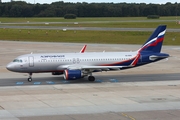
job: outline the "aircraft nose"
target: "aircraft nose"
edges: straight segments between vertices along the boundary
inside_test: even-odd
[[[15,67],[12,63],[9,63],[6,67],[8,70],[13,71],[14,71]]]

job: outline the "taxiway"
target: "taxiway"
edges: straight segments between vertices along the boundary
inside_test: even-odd
[[[33,52],[33,53],[48,52],[78,52],[84,44],[60,43],[22,42],[10,41],[0,41],[0,86],[0,120],[37,120],[41,119],[46,120],[66,120],[89,120],[94,119],[99,120],[103,119],[120,120],[152,120],[156,119],[165,120],[179,120],[180,114],[180,96],[179,92],[180,88],[180,63],[179,65],[180,57],[180,46],[163,46],[162,51],[170,54],[171,56],[169,59],[150,64],[140,67],[122,71],[110,72],[95,73],[96,78],[97,78],[95,82],[90,82],[85,78],[81,80],[71,81],[64,81],[61,76],[53,76],[49,73],[37,74],[33,74],[33,82],[30,83],[26,80],[28,76],[25,74],[10,72],[6,70],[6,64],[13,60],[17,56]],[[99,51],[131,51],[136,50],[142,45],[116,45],[88,44],[86,52]]]

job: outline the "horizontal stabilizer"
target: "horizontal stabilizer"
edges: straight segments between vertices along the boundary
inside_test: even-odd
[[[162,58],[163,60],[163,58],[167,58],[167,56],[159,56],[153,55],[148,58],[153,61],[154,61],[154,60]]]

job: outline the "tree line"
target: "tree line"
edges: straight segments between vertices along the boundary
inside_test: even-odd
[[[0,3],[0,16],[3,17],[63,17],[67,14],[74,14],[78,17],[138,17],[151,15],[168,16],[179,16],[180,14],[180,3],[172,3],[168,2],[165,4],[156,4],[136,3],[85,3],[87,2],[79,3],[72,3],[60,1],[58,2],[54,2],[50,4],[42,4],[36,3],[38,4],[33,4],[27,3],[23,1],[11,1],[13,2]]]

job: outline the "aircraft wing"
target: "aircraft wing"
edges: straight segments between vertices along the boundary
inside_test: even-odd
[[[119,69],[125,66],[82,66],[82,69],[114,69],[112,68],[116,69]]]
[[[103,71],[116,70],[121,70],[121,68],[123,68],[134,67],[130,65],[131,66],[83,66],[82,69],[87,70],[94,71],[98,70],[99,71]]]
[[[103,71],[116,70],[120,70],[122,68],[129,67],[133,67],[131,66],[95,66],[81,65],[62,65],[64,66],[59,66],[59,68],[67,69],[72,70],[76,70],[77,69],[81,70],[96,71],[96,70],[99,71]]]

